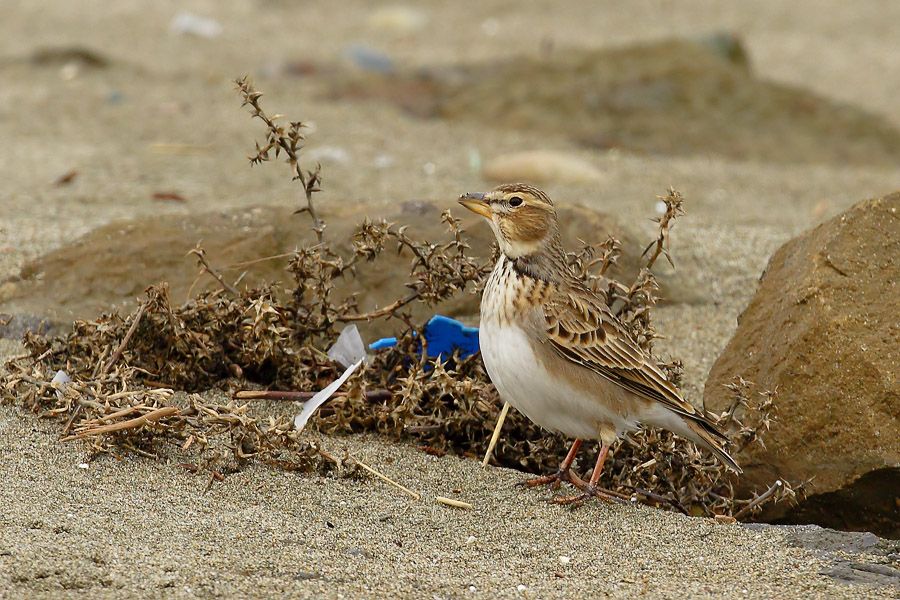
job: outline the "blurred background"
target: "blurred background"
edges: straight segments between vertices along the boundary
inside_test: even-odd
[[[245,160],[260,129],[239,108],[230,79],[248,73],[265,93],[268,110],[312,123],[309,157],[324,163],[325,189],[319,202],[389,204],[416,198],[451,201],[462,191],[491,185],[482,170],[500,158],[521,151],[547,151],[571,160],[576,173],[553,177],[545,185],[559,198],[620,211],[676,185],[689,199],[689,212],[716,211],[728,222],[801,228],[833,214],[853,200],[898,187],[900,149],[900,42],[896,33],[900,5],[891,1],[759,1],[739,3],[706,1],[438,2],[395,3],[274,0],[184,2],[5,0],[0,27],[0,134],[6,142],[1,163],[3,224],[0,264],[6,273],[44,251],[110,220],[145,214],[176,213],[294,201],[295,191],[279,168],[250,171]],[[701,43],[701,50],[670,44],[672,40]],[[170,192],[186,201],[154,199],[154,194]],[[529,168],[514,164],[507,177]],[[53,183],[74,171],[68,185]]]

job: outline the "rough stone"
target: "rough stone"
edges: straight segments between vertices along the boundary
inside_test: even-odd
[[[705,405],[719,411],[730,401],[725,385],[737,375],[754,382],[762,389],[777,389],[779,414],[762,446],[753,445],[738,457],[745,469],[744,485],[762,485],[778,476],[797,483],[812,478],[810,488],[815,495],[784,519],[814,520],[845,529],[870,528],[885,535],[900,537],[900,319],[900,192],[882,198],[864,201],[829,221],[789,241],[773,255],[761,279],[757,293],[739,319],[737,331],[713,367],[705,387]]]

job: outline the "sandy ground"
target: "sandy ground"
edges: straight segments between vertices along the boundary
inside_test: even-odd
[[[698,398],[709,367],[727,340],[769,254],[785,239],[864,198],[900,188],[900,170],[738,163],[707,157],[669,159],[585,152],[564,140],[458,124],[413,120],[386,106],[322,102],[314,80],[263,77],[272,65],[291,59],[340,60],[348,44],[367,43],[409,66],[536,52],[543,39],[566,45],[597,46],[728,29],[743,35],[758,73],[882,113],[900,126],[900,44],[889,28],[900,19],[900,5],[892,2],[610,2],[528,3],[489,0],[471,4],[423,2],[427,23],[414,33],[400,35],[369,27],[369,4],[258,0],[254,2],[4,2],[0,29],[0,136],[5,141],[0,168],[0,279],[15,274],[25,261],[111,220],[151,214],[235,210],[256,204],[290,205],[296,196],[280,166],[249,170],[244,159],[258,130],[240,110],[228,79],[243,73],[257,74],[269,109],[316,122],[311,147],[342,147],[351,160],[325,164],[326,188],[319,202],[368,202],[376,215],[380,206],[415,198],[452,201],[461,192],[487,186],[468,164],[473,147],[486,157],[521,149],[546,148],[576,152],[606,173],[597,186],[554,184],[549,190],[556,199],[597,205],[647,229],[654,196],[673,184],[687,196],[689,215],[676,230],[675,253],[680,268],[713,280],[708,305],[668,307],[658,312],[659,329],[668,336],[658,349],[685,359],[688,396]],[[512,486],[522,475],[452,458],[437,459],[371,438],[324,440],[331,449],[345,446],[425,495],[418,503],[376,481],[307,478],[254,467],[212,487],[176,467],[139,459],[85,461],[81,447],[56,443],[55,426],[0,406],[0,596],[194,596],[291,595],[311,597],[566,597],[574,595],[756,597],[895,597],[896,588],[847,585],[826,574],[834,559],[786,544],[784,532],[727,526],[634,507],[592,505],[573,511],[545,504],[541,492],[521,492]],[[74,72],[61,63],[36,65],[27,57],[46,47],[89,47],[111,64]],[[216,39],[173,36],[167,26],[179,9],[217,18],[225,29]],[[456,496],[476,505],[470,512],[434,505],[434,495]],[[189,200],[183,205],[151,200],[158,191],[177,191]],[[69,187],[53,187],[53,180],[71,169],[79,174]],[[19,352],[17,343],[0,339],[0,355]],[[382,153],[394,158],[391,167],[373,168]],[[189,145],[178,155],[160,145]]]

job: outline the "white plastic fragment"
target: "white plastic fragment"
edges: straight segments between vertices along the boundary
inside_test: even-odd
[[[328,357],[337,362],[345,368],[360,360],[364,360],[366,356],[366,346],[356,326],[357,325],[349,325],[342,330],[337,340],[329,349],[327,353]]]
[[[302,431],[314,411],[316,410],[334,394],[358,367],[362,364],[363,360],[361,359],[355,363],[348,367],[341,376],[315,395],[305,403],[301,413],[296,416],[294,420],[294,426],[297,431]]]
[[[560,564],[564,565],[568,565],[572,559],[568,556],[562,555],[563,556],[559,556],[559,560]]]
[[[189,12],[179,12],[172,20],[169,28],[172,33],[193,35],[205,38],[213,38],[219,36],[222,32],[223,28],[221,24],[214,19],[200,16]]]
[[[66,372],[62,370],[58,370],[55,374],[51,381],[51,385],[55,388],[63,388],[67,383],[71,381],[70,377],[68,376]]]
[[[80,463],[79,465],[78,463],[78,468],[83,469],[87,469],[89,468],[89,464],[87,463]]]
[[[56,391],[57,397],[61,400],[63,395],[63,391],[65,387],[71,380],[65,371],[59,369],[55,374],[51,381],[51,385]]]

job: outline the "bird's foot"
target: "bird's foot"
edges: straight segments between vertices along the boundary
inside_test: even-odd
[[[587,484],[582,481],[580,485],[575,484],[583,493],[570,496],[557,496],[551,499],[552,503],[560,505],[579,506],[590,499],[597,498],[609,502],[614,502],[628,504],[628,497],[613,491]]]
[[[560,470],[555,473],[526,480],[518,484],[523,487],[533,488],[548,485],[554,490],[558,490],[563,482],[574,483],[573,479],[573,475],[569,469]]]

